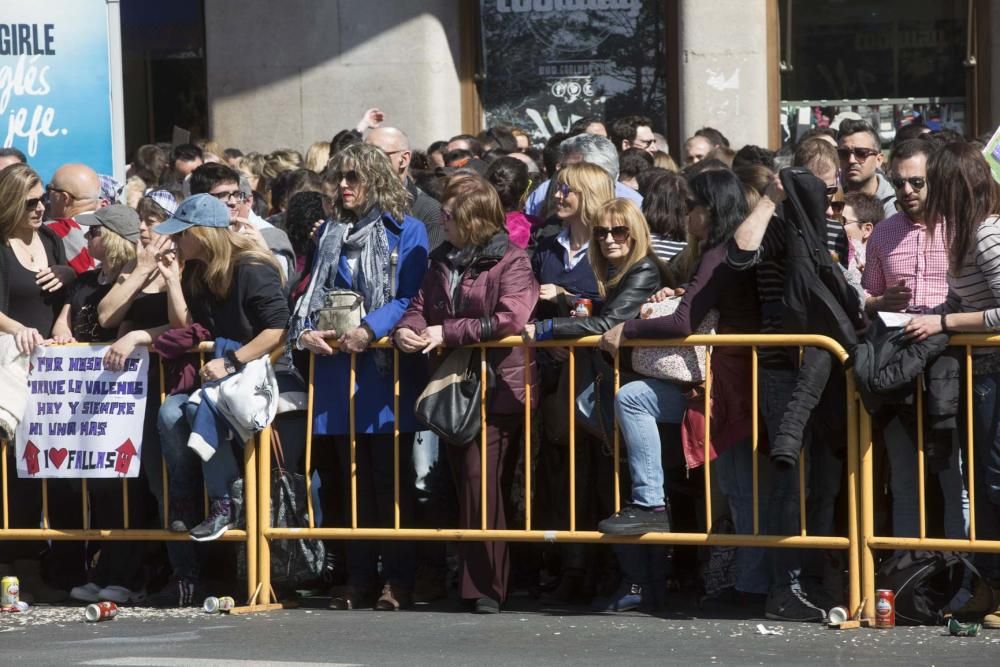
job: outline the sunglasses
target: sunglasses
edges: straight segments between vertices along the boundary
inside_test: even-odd
[[[921,191],[926,185],[926,179],[922,177],[913,177],[905,178],[897,176],[890,178],[891,182],[895,189],[900,190],[904,188],[905,184],[909,183],[914,191]]]
[[[39,204],[45,201],[45,196],[32,198],[25,200],[25,209],[28,211],[33,211],[37,208]]]
[[[880,154],[881,152],[877,150],[863,147],[851,148],[842,147],[837,149],[837,154],[841,160],[846,161],[853,154],[857,161],[862,162],[866,161],[869,158]]]
[[[339,185],[342,181],[346,181],[350,185],[356,185],[360,180],[357,170],[350,170],[345,172],[334,172],[332,175],[333,183]]]
[[[604,227],[593,227],[592,232],[593,238],[597,241],[604,241],[610,233],[614,242],[619,243],[625,242],[630,237],[630,229],[626,226],[617,226],[612,228]]]
[[[562,183],[557,186],[556,191],[557,194],[564,198],[568,196],[571,192],[575,192],[568,184]]]

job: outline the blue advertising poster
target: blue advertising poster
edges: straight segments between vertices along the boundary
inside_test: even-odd
[[[58,166],[67,162],[83,162],[103,174],[113,173],[113,142],[109,56],[108,10],[105,0],[46,0],[42,2],[8,1],[0,2],[3,11],[0,20],[0,133],[5,147],[16,147],[26,154],[29,162],[47,183]]]

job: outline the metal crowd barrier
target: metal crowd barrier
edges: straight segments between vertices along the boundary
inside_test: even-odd
[[[399,422],[393,429],[394,456],[395,520],[392,528],[375,528],[358,526],[355,414],[356,355],[352,355],[348,394],[350,417],[350,527],[316,527],[309,473],[307,477],[309,528],[278,528],[270,525],[270,449],[263,437],[258,455],[260,540],[259,575],[264,604],[270,601],[270,545],[272,540],[303,539],[344,539],[482,541],[621,543],[831,549],[846,550],[848,555],[850,609],[856,609],[861,603],[861,573],[858,525],[859,461],[859,406],[852,372],[846,374],[846,392],[848,429],[847,493],[849,517],[847,536],[816,536],[807,534],[805,467],[800,459],[799,493],[801,533],[794,535],[761,535],[758,511],[758,349],[765,347],[817,347],[829,351],[843,364],[849,355],[831,338],[809,335],[695,335],[682,340],[628,340],[625,347],[701,346],[751,347],[752,364],[753,534],[721,534],[712,532],[711,421],[710,405],[712,382],[710,356],[706,363],[705,460],[703,471],[706,530],[702,533],[649,533],[639,536],[612,536],[578,528],[576,513],[575,357],[577,348],[594,348],[601,337],[591,336],[576,340],[544,341],[527,348],[569,348],[569,431],[568,436],[569,530],[540,530],[532,527],[531,472],[532,420],[530,376],[532,354],[525,354],[526,398],[524,412],[524,452],[525,524],[523,529],[487,530],[486,475],[481,475],[481,527],[466,529],[443,527],[427,529],[400,526]],[[315,385],[315,358],[310,356],[305,461],[305,471],[312,471],[312,428]],[[481,377],[485,377],[488,349],[526,346],[520,336],[473,345],[481,351]],[[394,412],[398,414],[399,388],[399,354],[385,338],[371,346],[377,349],[393,349]],[[620,509],[620,436],[616,427],[614,438],[614,508]],[[482,471],[486,471],[485,427],[480,448]],[[614,362],[614,385],[616,394],[620,383],[619,360]],[[480,414],[484,427],[487,419],[485,400]],[[481,383],[484,399],[486,382]]]
[[[973,348],[1000,346],[1000,337],[983,334],[961,334],[950,336],[950,345],[964,348],[963,385],[965,405],[964,416],[965,433],[964,468],[969,507],[967,539],[927,538],[926,513],[924,418],[923,410],[924,394],[923,381],[918,379],[916,390],[917,440],[917,473],[919,537],[897,537],[876,535],[874,524],[876,509],[875,505],[874,452],[871,418],[866,411],[861,410],[860,419],[861,474],[862,490],[860,520],[863,579],[862,583],[866,617],[874,617],[876,588],[875,550],[910,550],[980,552],[1000,553],[1000,540],[982,540],[977,538],[976,507],[976,464],[974,436],[973,392],[974,380]]]
[[[165,460],[161,456],[163,493],[163,529],[130,528],[128,478],[121,478],[122,498],[122,528],[88,527],[91,522],[87,478],[80,479],[82,529],[52,528],[49,519],[49,479],[39,479],[42,511],[40,528],[14,528],[10,526],[10,500],[8,490],[8,448],[13,449],[13,443],[0,441],[0,491],[2,495],[2,527],[0,531],[0,540],[119,541],[190,541],[189,534],[171,532],[166,528],[169,524],[169,503],[168,474]],[[246,543],[248,599],[252,599],[257,591],[258,580],[257,545],[259,534],[257,509],[257,476],[256,447],[249,440],[244,447],[244,483],[246,528],[227,531],[220,540]],[[205,364],[205,354],[213,349],[212,343],[202,343],[195,352],[199,353],[201,366]],[[160,390],[161,405],[165,395],[165,375],[161,359],[160,364]],[[259,440],[269,443],[268,430],[258,436]],[[94,345],[77,343],[66,346],[89,347]],[[206,490],[204,500],[207,515],[208,498]],[[112,482],[109,478],[100,482]],[[59,481],[76,481],[68,479]]]

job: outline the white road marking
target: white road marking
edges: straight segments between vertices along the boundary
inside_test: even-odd
[[[122,657],[87,661],[77,664],[86,665],[121,667],[214,667],[220,664],[249,667],[363,667],[362,665],[353,663],[306,662],[292,661],[243,660],[239,659],[208,659],[153,657]]]

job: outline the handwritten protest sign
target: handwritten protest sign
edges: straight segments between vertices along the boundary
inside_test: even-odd
[[[75,346],[38,346],[32,354],[28,377],[28,406],[16,434],[17,473],[20,478],[109,478],[138,476],[147,391],[148,351],[144,348],[137,349],[127,360],[123,372],[113,372],[103,368],[103,358],[109,346]]]

